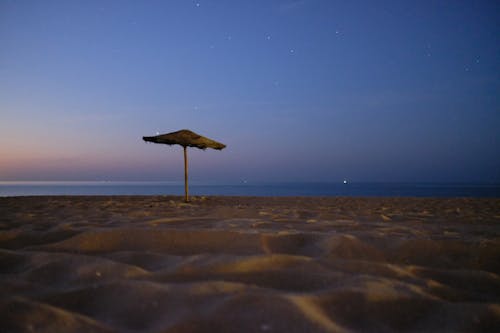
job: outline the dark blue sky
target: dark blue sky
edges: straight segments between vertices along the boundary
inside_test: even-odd
[[[189,151],[191,178],[196,181],[338,181],[346,178],[356,181],[466,181],[500,182],[500,42],[500,4],[494,1],[319,1],[0,1],[0,180],[182,180],[182,148],[145,144],[140,137],[187,128],[227,144],[225,151]]]

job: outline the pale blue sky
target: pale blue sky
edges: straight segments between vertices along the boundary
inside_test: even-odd
[[[0,5],[0,180],[174,180],[182,178],[182,149],[143,143],[140,137],[187,128],[227,144],[225,151],[190,151],[190,172],[193,180],[228,182],[244,179],[270,181],[335,181],[346,178],[361,181],[473,181],[500,182],[499,34],[500,6],[490,1],[403,2],[399,1],[167,1],[4,1]]]

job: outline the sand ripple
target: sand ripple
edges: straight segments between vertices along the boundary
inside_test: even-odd
[[[13,332],[331,332],[467,331],[497,332],[500,326],[500,200],[441,199],[251,198],[195,197],[193,204],[182,204],[174,197],[39,197],[35,198],[0,198],[0,322],[2,331]]]

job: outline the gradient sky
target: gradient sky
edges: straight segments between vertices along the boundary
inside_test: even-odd
[[[332,0],[272,1],[185,1],[0,1],[0,180],[182,180],[182,148],[144,143],[140,137],[187,128],[228,145],[223,151],[189,149],[190,176],[193,181],[338,181],[345,178],[356,181],[500,182],[500,6],[498,1],[336,1]]]

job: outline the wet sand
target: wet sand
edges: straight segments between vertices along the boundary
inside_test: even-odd
[[[452,332],[500,332],[500,199],[338,198],[195,197],[189,205],[172,196],[61,196],[0,198],[0,332],[397,332],[401,331]]]

